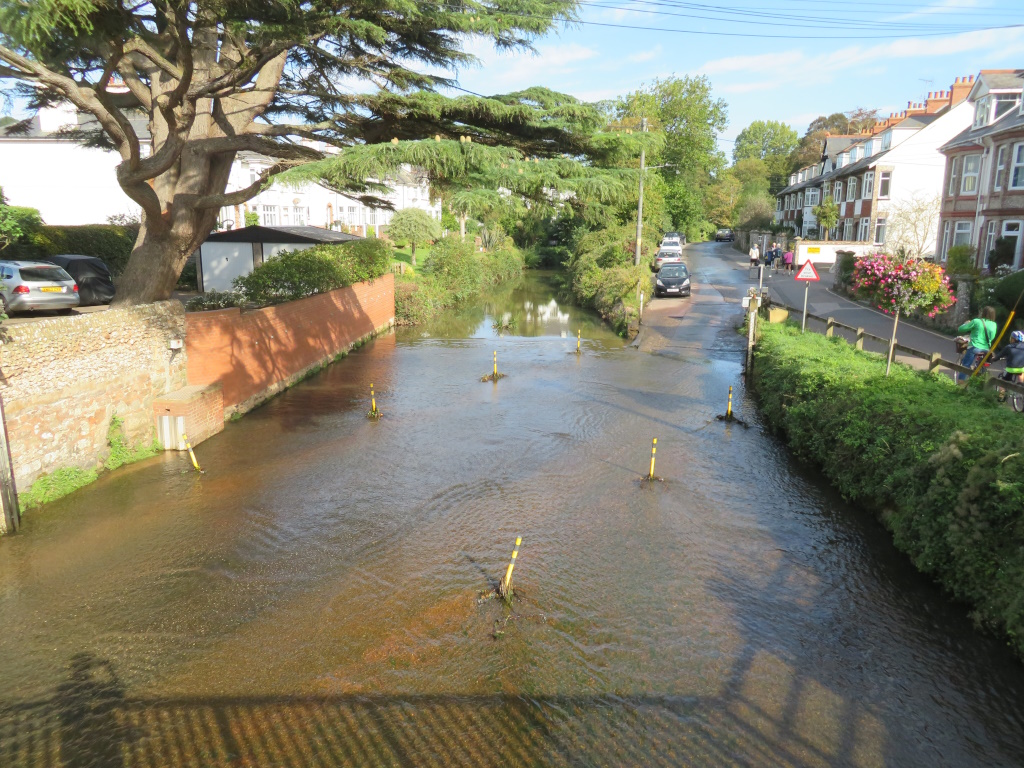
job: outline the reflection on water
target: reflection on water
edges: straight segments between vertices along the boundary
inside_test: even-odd
[[[108,475],[93,486],[27,517],[21,533],[0,541],[0,766],[522,765],[967,766],[1023,764],[1022,669],[893,551],[883,530],[790,462],[782,446],[756,429],[743,430],[714,421],[727,386],[737,385],[741,350],[713,284],[733,279],[728,261],[694,256],[703,279],[672,356],[639,354],[579,310],[552,302],[550,277],[528,278],[429,326],[383,337],[247,416],[198,448],[206,475],[189,472],[186,458],[167,455]],[[479,599],[503,572],[515,535],[524,536],[516,570],[517,605]],[[638,487],[655,435],[662,486]],[[520,313],[516,331],[499,338],[491,324],[505,313]],[[495,348],[508,378],[482,385]],[[365,419],[372,380],[384,419]],[[583,329],[585,355],[573,355],[577,327]],[[735,407],[752,414],[741,393]]]

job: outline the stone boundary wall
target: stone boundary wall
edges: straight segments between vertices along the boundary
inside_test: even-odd
[[[26,491],[35,479],[63,467],[94,468],[103,462],[109,452],[107,440],[110,421],[115,412],[124,422],[125,435],[132,444],[150,443],[154,438],[153,403],[157,397],[185,386],[187,373],[183,343],[185,335],[185,314],[180,301],[169,301],[0,327],[0,393],[3,397],[16,482],[20,491]]]
[[[314,368],[330,361],[362,339],[395,325],[394,275],[389,273],[377,279],[288,303],[251,311],[231,309],[187,313],[188,380],[191,385],[221,384],[226,417],[250,410],[307,375]]]

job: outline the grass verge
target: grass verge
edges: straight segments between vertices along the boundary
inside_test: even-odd
[[[998,403],[994,393],[973,385],[965,391],[946,378],[894,364],[892,375],[884,377],[884,358],[856,350],[841,339],[803,333],[791,326],[765,325],[754,355],[754,387],[768,426],[784,437],[797,457],[817,466],[846,499],[874,511],[891,532],[896,546],[958,599],[970,603],[976,624],[1002,632],[1018,655],[1024,655],[1024,420]]]

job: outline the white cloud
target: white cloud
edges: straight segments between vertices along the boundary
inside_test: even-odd
[[[636,53],[627,57],[627,60],[634,63],[640,63],[652,60],[662,55],[662,46],[659,44],[652,49]]]
[[[462,73],[461,79],[486,82],[486,86],[477,85],[477,89],[482,88],[490,93],[536,85],[551,79],[551,73],[556,70],[561,77],[581,71],[583,64],[598,56],[597,50],[576,43],[554,44],[537,46],[536,52],[500,52],[488,43],[467,46],[468,51],[478,57],[480,65],[478,71]]]

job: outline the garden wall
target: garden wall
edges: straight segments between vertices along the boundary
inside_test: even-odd
[[[153,442],[153,400],[186,384],[186,367],[181,343],[185,335],[185,314],[179,301],[170,301],[5,326],[0,333],[0,393],[3,397],[16,482],[20,491],[26,491],[35,479],[63,467],[94,468],[109,454],[108,431],[112,415],[123,418],[125,435],[132,444]]]
[[[389,273],[377,279],[291,302],[252,311],[232,309],[187,313],[188,382],[193,385],[221,384],[225,417],[249,410],[301,379],[315,368],[330,361],[359,341],[395,324],[394,275]]]

